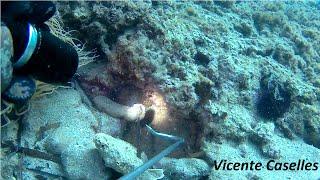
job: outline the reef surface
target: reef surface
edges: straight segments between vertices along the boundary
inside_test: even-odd
[[[131,161],[136,160],[141,164],[169,145],[150,136],[144,127],[137,123],[127,122],[109,117],[102,109],[103,103],[97,103],[94,97],[105,96],[119,103],[130,106],[139,103],[156,108],[151,125],[158,131],[183,137],[187,143],[168,158],[164,159],[154,168],[163,169],[164,179],[219,179],[223,178],[242,179],[269,179],[276,176],[280,179],[318,179],[320,172],[320,167],[315,171],[269,171],[265,169],[258,171],[231,171],[217,170],[213,168],[215,161],[226,160],[234,162],[248,162],[253,161],[265,164],[271,159],[281,162],[297,162],[301,160],[320,163],[320,20],[319,5],[315,2],[250,2],[216,1],[186,2],[144,1],[92,2],[56,2],[59,17],[66,29],[75,30],[74,37],[86,43],[87,49],[96,49],[99,56],[95,61],[79,68],[77,81],[80,85],[75,89],[64,89],[45,97],[31,102],[31,109],[23,121],[24,129],[21,137],[26,147],[54,154],[61,159],[61,170],[45,169],[55,175],[61,175],[73,179],[101,179],[117,177],[133,168]],[[127,159],[123,168],[107,163],[107,152],[103,151],[104,163],[98,152],[102,150],[93,143],[97,133],[104,133],[103,137],[121,144],[127,142],[126,146],[135,153]],[[9,163],[6,173],[4,177],[8,177],[12,170]],[[36,176],[30,171],[26,176]],[[62,101],[61,106],[53,104]]]

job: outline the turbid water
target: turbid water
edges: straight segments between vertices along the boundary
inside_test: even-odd
[[[67,87],[50,86],[45,90],[54,90],[29,100],[29,108],[20,121],[15,121],[2,128],[2,143],[11,144],[10,148],[2,148],[3,153],[1,166],[3,179],[17,178],[28,179],[46,178],[89,179],[115,179],[133,171],[174,143],[155,136],[146,129],[146,123],[158,132],[183,138],[185,142],[139,177],[141,179],[320,179],[320,171],[320,7],[317,1],[276,2],[258,1],[254,2],[218,1],[184,2],[166,1],[110,1],[94,2],[55,2],[57,13],[47,22],[52,32],[66,34],[65,40],[72,40],[79,54],[80,65],[75,76]],[[12,147],[23,147],[26,153],[15,152]]]

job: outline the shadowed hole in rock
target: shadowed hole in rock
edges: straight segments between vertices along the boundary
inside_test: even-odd
[[[109,172],[110,171],[111,172],[111,176],[110,179],[118,179],[124,175],[124,174],[118,172],[111,168],[107,168]]]
[[[199,96],[200,100],[199,101],[200,104],[204,104],[208,102],[212,97],[212,96],[211,92],[210,92],[213,85],[208,82],[198,82],[194,85],[195,89],[195,93]]]
[[[161,140],[150,135],[145,127],[145,124],[150,124],[156,130],[160,132],[178,136],[185,139],[186,143],[168,156],[173,157],[189,157],[193,154],[200,152],[200,141],[202,134],[202,126],[192,118],[181,117],[178,112],[172,111],[165,101],[163,96],[157,89],[150,87],[144,89],[140,89],[133,86],[127,85],[117,89],[116,94],[113,93],[115,101],[123,105],[131,106],[136,103],[141,103],[148,107],[152,106],[155,111],[147,111],[146,118],[138,123],[136,123],[121,121],[122,127],[121,138],[126,141],[134,145],[138,150],[138,155],[143,152],[150,158],[154,156],[172,144],[172,143]]]
[[[264,118],[269,119],[276,119],[283,116],[285,112],[287,112],[290,106],[291,102],[291,96],[289,92],[287,90],[284,85],[277,82],[272,78],[269,78],[263,77],[260,83],[260,88],[256,104],[256,107],[258,115]]]
[[[105,96],[114,101],[120,104],[131,106],[138,103],[144,104],[147,107],[153,106],[155,111],[147,111],[146,118],[138,123],[128,122],[124,120],[119,121],[121,122],[120,138],[134,145],[138,150],[138,154],[145,152],[148,158],[150,158],[157,154],[171,144],[170,142],[165,142],[161,139],[155,138],[148,133],[144,125],[149,124],[152,118],[151,126],[158,132],[170,134],[184,138],[186,142],[183,146],[181,146],[169,156],[174,157],[188,157],[199,152],[200,150],[200,140],[202,137],[202,126],[198,119],[193,117],[183,116],[178,111],[174,111],[170,105],[166,103],[164,94],[163,94],[156,88],[150,85],[142,88],[136,87],[133,83],[129,84],[125,84],[115,85],[111,87],[104,83],[100,80],[92,77],[92,80],[87,80],[81,79],[81,87],[83,87],[87,95],[92,99],[95,97],[100,95]],[[96,105],[93,100],[94,107]]]
[[[205,66],[205,67],[209,64],[210,60],[210,58],[208,56],[201,52],[197,52],[194,57],[193,59],[194,59],[196,64],[199,65]]]

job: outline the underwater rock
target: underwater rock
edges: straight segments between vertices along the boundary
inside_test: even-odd
[[[210,103],[205,106],[207,113],[201,113],[199,116],[200,119],[203,119],[205,136],[207,140],[214,140],[218,142],[222,141],[225,139],[238,143],[243,142],[252,131],[252,125],[255,121],[255,120],[248,110],[241,106],[236,105],[231,107],[231,105],[227,106],[215,103]],[[233,113],[227,113],[231,111]]]
[[[16,169],[17,165],[19,162],[19,156],[18,154],[14,154],[11,156],[4,156],[7,154],[3,152],[6,150],[6,149],[2,147],[1,150],[1,154],[3,154],[3,156],[1,156],[1,179],[13,179],[15,178],[15,174],[17,173]]]
[[[59,1],[62,18],[69,28],[79,30],[79,39],[89,42],[90,47],[97,48],[102,60],[88,73],[81,77],[91,76],[88,91],[97,91],[105,96],[116,87],[124,87],[128,84],[143,89],[148,85],[158,87],[164,97],[170,113],[168,119],[188,119],[193,112],[197,123],[201,124],[199,134],[204,134],[203,140],[222,144],[219,153],[215,154],[218,150],[211,148],[205,152],[213,158],[219,156],[226,158],[235,157],[227,149],[241,150],[243,156],[257,157],[257,161],[267,157],[288,160],[291,152],[300,144],[308,151],[315,151],[312,146],[319,147],[320,138],[319,109],[319,63],[319,15],[317,7],[300,2],[285,3],[263,2],[258,3],[244,2],[180,2],[165,3],[157,2],[147,2],[145,8],[130,8],[135,4],[131,1],[117,4],[106,2],[96,4],[92,2],[76,2],[66,8],[62,5],[67,4]],[[212,177],[221,177],[238,179],[237,172],[232,176],[227,171],[212,172]],[[274,73],[274,81],[270,77],[261,87],[261,78]],[[242,174],[239,176],[245,179],[249,177],[256,178],[265,176]],[[211,83],[203,83],[199,77],[210,79]],[[203,53],[206,57],[197,55],[197,51]],[[281,138],[283,134],[292,140]],[[98,84],[97,88],[91,87],[94,83]],[[276,120],[266,122],[265,118]],[[304,142],[296,142],[299,137]],[[242,152],[240,145],[246,147]],[[251,145],[256,152],[251,152]],[[300,155],[294,151],[295,157]],[[270,123],[277,123],[274,127]],[[225,151],[228,155],[224,156]]]
[[[206,162],[200,159],[192,158],[183,158],[179,159],[169,158],[163,158],[159,163],[160,165],[164,170],[165,177],[169,179],[177,179],[181,180],[188,179],[199,179],[204,178],[208,176],[211,168],[209,166]]]
[[[258,99],[264,96],[264,98],[268,97],[264,95],[270,94],[269,95],[269,100],[261,101],[260,107],[263,107],[258,111],[260,115],[266,115],[268,117],[273,117],[272,119],[276,120],[276,126],[284,135],[290,139],[294,139],[296,137],[301,137],[306,143],[320,148],[320,128],[318,100],[320,90],[315,87],[296,78],[293,73],[289,73],[273,63],[273,73],[270,77],[270,65],[266,65],[267,70],[263,73],[264,78],[260,81],[260,84],[267,92],[260,94]]]
[[[12,37],[10,31],[6,26],[1,23],[1,45],[0,50],[1,54],[1,73],[1,93],[7,88],[10,82],[11,81],[13,68],[12,67],[11,59],[13,55],[13,46]]]
[[[78,144],[70,145],[61,153],[61,161],[63,165],[65,171],[67,172],[68,178],[73,179],[108,179],[109,175],[110,172],[107,172],[105,168],[100,167],[104,167],[103,162],[98,152],[95,148],[93,143],[91,142],[92,143],[77,145]]]
[[[214,1],[214,3],[222,7],[227,8],[232,8],[232,7],[236,2],[237,1],[229,0],[224,0],[220,1]]]
[[[137,157],[137,149],[130,144],[120,139],[115,138],[109,135],[102,133],[100,133],[95,136],[94,142],[102,157],[105,163],[105,166],[111,168],[120,173],[124,175],[132,171],[143,164],[143,161]],[[140,175],[138,179],[157,179],[162,177],[161,173],[154,173],[155,169],[150,169],[145,172],[141,175]]]
[[[130,172],[144,162],[141,159],[137,157],[137,151],[135,147],[134,147],[130,144],[122,140],[114,138],[112,136],[100,133],[95,136],[94,142],[101,155],[104,160],[106,167],[110,167],[117,171],[117,172],[125,174]]]
[[[102,132],[110,135],[114,137],[119,137],[121,132],[121,122],[120,120],[107,115],[101,112],[94,112],[94,113],[96,117],[99,122],[99,125],[95,126],[96,128],[95,132],[96,130],[97,134],[98,132]]]
[[[282,130],[285,135],[289,133],[290,134],[294,134],[293,138],[297,136],[302,138],[306,143],[314,146],[320,148],[320,110],[311,105],[300,104],[300,106],[294,107],[290,114],[283,118],[279,119],[279,126]]]
[[[275,127],[276,126],[272,123],[267,123],[263,124],[258,124],[254,129],[252,133],[249,137],[250,140],[257,145],[263,155],[269,158],[275,159],[279,159],[281,156],[280,146],[278,145],[274,139]]]
[[[212,142],[205,142],[203,149],[212,168],[214,162],[215,161],[219,163],[221,160],[227,160],[227,162],[235,163],[236,162],[255,162],[253,163],[261,162],[265,167],[272,158],[265,158],[260,152],[256,150],[256,146],[248,142],[245,142],[236,146],[232,145],[232,143],[226,142],[220,144]],[[267,179],[274,178],[275,175],[280,179],[315,179],[319,178],[320,170],[314,171],[294,171],[294,173],[291,171],[271,171],[264,168],[258,171],[245,171],[247,170],[239,171],[232,170],[230,171],[218,169],[218,170],[211,168],[209,179],[250,179],[251,177],[255,177],[259,179]],[[312,163],[317,162],[319,163],[320,154],[320,150],[316,148],[306,144],[299,140],[294,140],[294,141],[279,137],[274,136],[273,139],[274,143],[278,146],[281,151],[281,158],[274,160],[277,162],[281,162],[298,163],[299,160],[306,160]]]
[[[44,179],[49,178],[53,178],[59,176],[65,177],[64,174],[63,168],[58,164],[55,162],[38,158],[34,157],[26,156],[22,158],[23,162],[23,167],[31,171],[23,171],[22,169],[22,173],[23,177],[26,176],[30,176],[29,178],[22,178],[25,179],[34,179],[31,177],[36,177],[40,179],[42,178]],[[41,175],[36,173],[35,171],[39,169],[42,169],[40,170],[44,173]],[[49,176],[47,176],[43,174],[47,174]]]
[[[33,99],[28,114],[23,121],[23,129],[21,138],[22,146],[43,151],[47,153],[56,155],[61,157],[62,166],[66,177],[73,179],[104,179],[109,176],[103,165],[103,163],[100,158],[96,159],[99,154],[95,150],[94,145],[92,142],[93,138],[96,133],[94,127],[99,127],[99,123],[92,111],[81,102],[81,98],[78,92],[72,89],[59,89],[54,93],[38,99]]]
[[[102,46],[100,47],[106,49],[116,41],[117,37],[121,34],[127,29],[131,29],[137,26],[143,16],[148,12],[151,5],[151,1],[143,1],[139,2],[133,1],[107,1],[96,3],[88,2],[85,1],[81,2],[75,2],[71,3],[67,2],[57,2],[57,8],[62,18],[68,27],[77,27],[74,29],[81,29],[81,32],[77,38],[88,42],[88,46],[96,48],[97,42]],[[90,36],[93,38],[88,39],[86,38]]]

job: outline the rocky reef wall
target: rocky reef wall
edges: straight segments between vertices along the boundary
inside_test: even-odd
[[[158,168],[162,168],[166,179],[198,179],[206,177],[212,179],[231,177],[239,179],[262,178],[270,178],[273,174],[268,171],[250,172],[215,171],[211,168],[215,160],[233,159],[241,161],[274,159],[280,161],[296,161],[302,158],[320,162],[320,22],[319,5],[314,2],[255,2],[213,1],[185,2],[157,1],[142,1],[92,2],[78,1],[76,2],[56,2],[59,15],[66,29],[75,30],[74,36],[84,42],[89,49],[96,49],[99,56],[96,61],[80,68],[78,81],[83,91],[82,95],[87,96],[94,112],[104,117],[104,112],[96,112],[100,105],[94,102],[94,97],[105,96],[121,104],[130,105],[137,103],[155,107],[154,120],[151,124],[159,131],[180,136],[186,139],[186,145],[159,164]],[[86,122],[85,126],[91,127],[90,132],[86,132],[90,148],[77,147],[83,153],[94,148],[92,139],[96,133],[107,133],[133,144],[139,153],[143,152],[139,161],[145,156],[150,158],[168,145],[149,136],[140,125],[125,122],[114,119],[110,129],[102,122],[91,125]],[[80,178],[91,178],[80,173],[89,167],[78,168],[71,166],[73,146],[68,146],[69,150],[57,150],[56,154],[63,156],[63,164],[69,177]],[[279,173],[280,178],[318,178],[317,172],[310,173],[298,172],[296,174],[288,173]],[[101,176],[114,173],[111,169],[110,172],[99,171]],[[28,144],[36,144],[45,142],[40,140]],[[32,111],[43,111],[39,106]],[[32,115],[26,118],[29,124]],[[57,136],[50,133],[47,138]],[[53,132],[65,132],[61,129]],[[40,145],[42,149],[48,146]],[[95,118],[90,116],[93,123]]]

